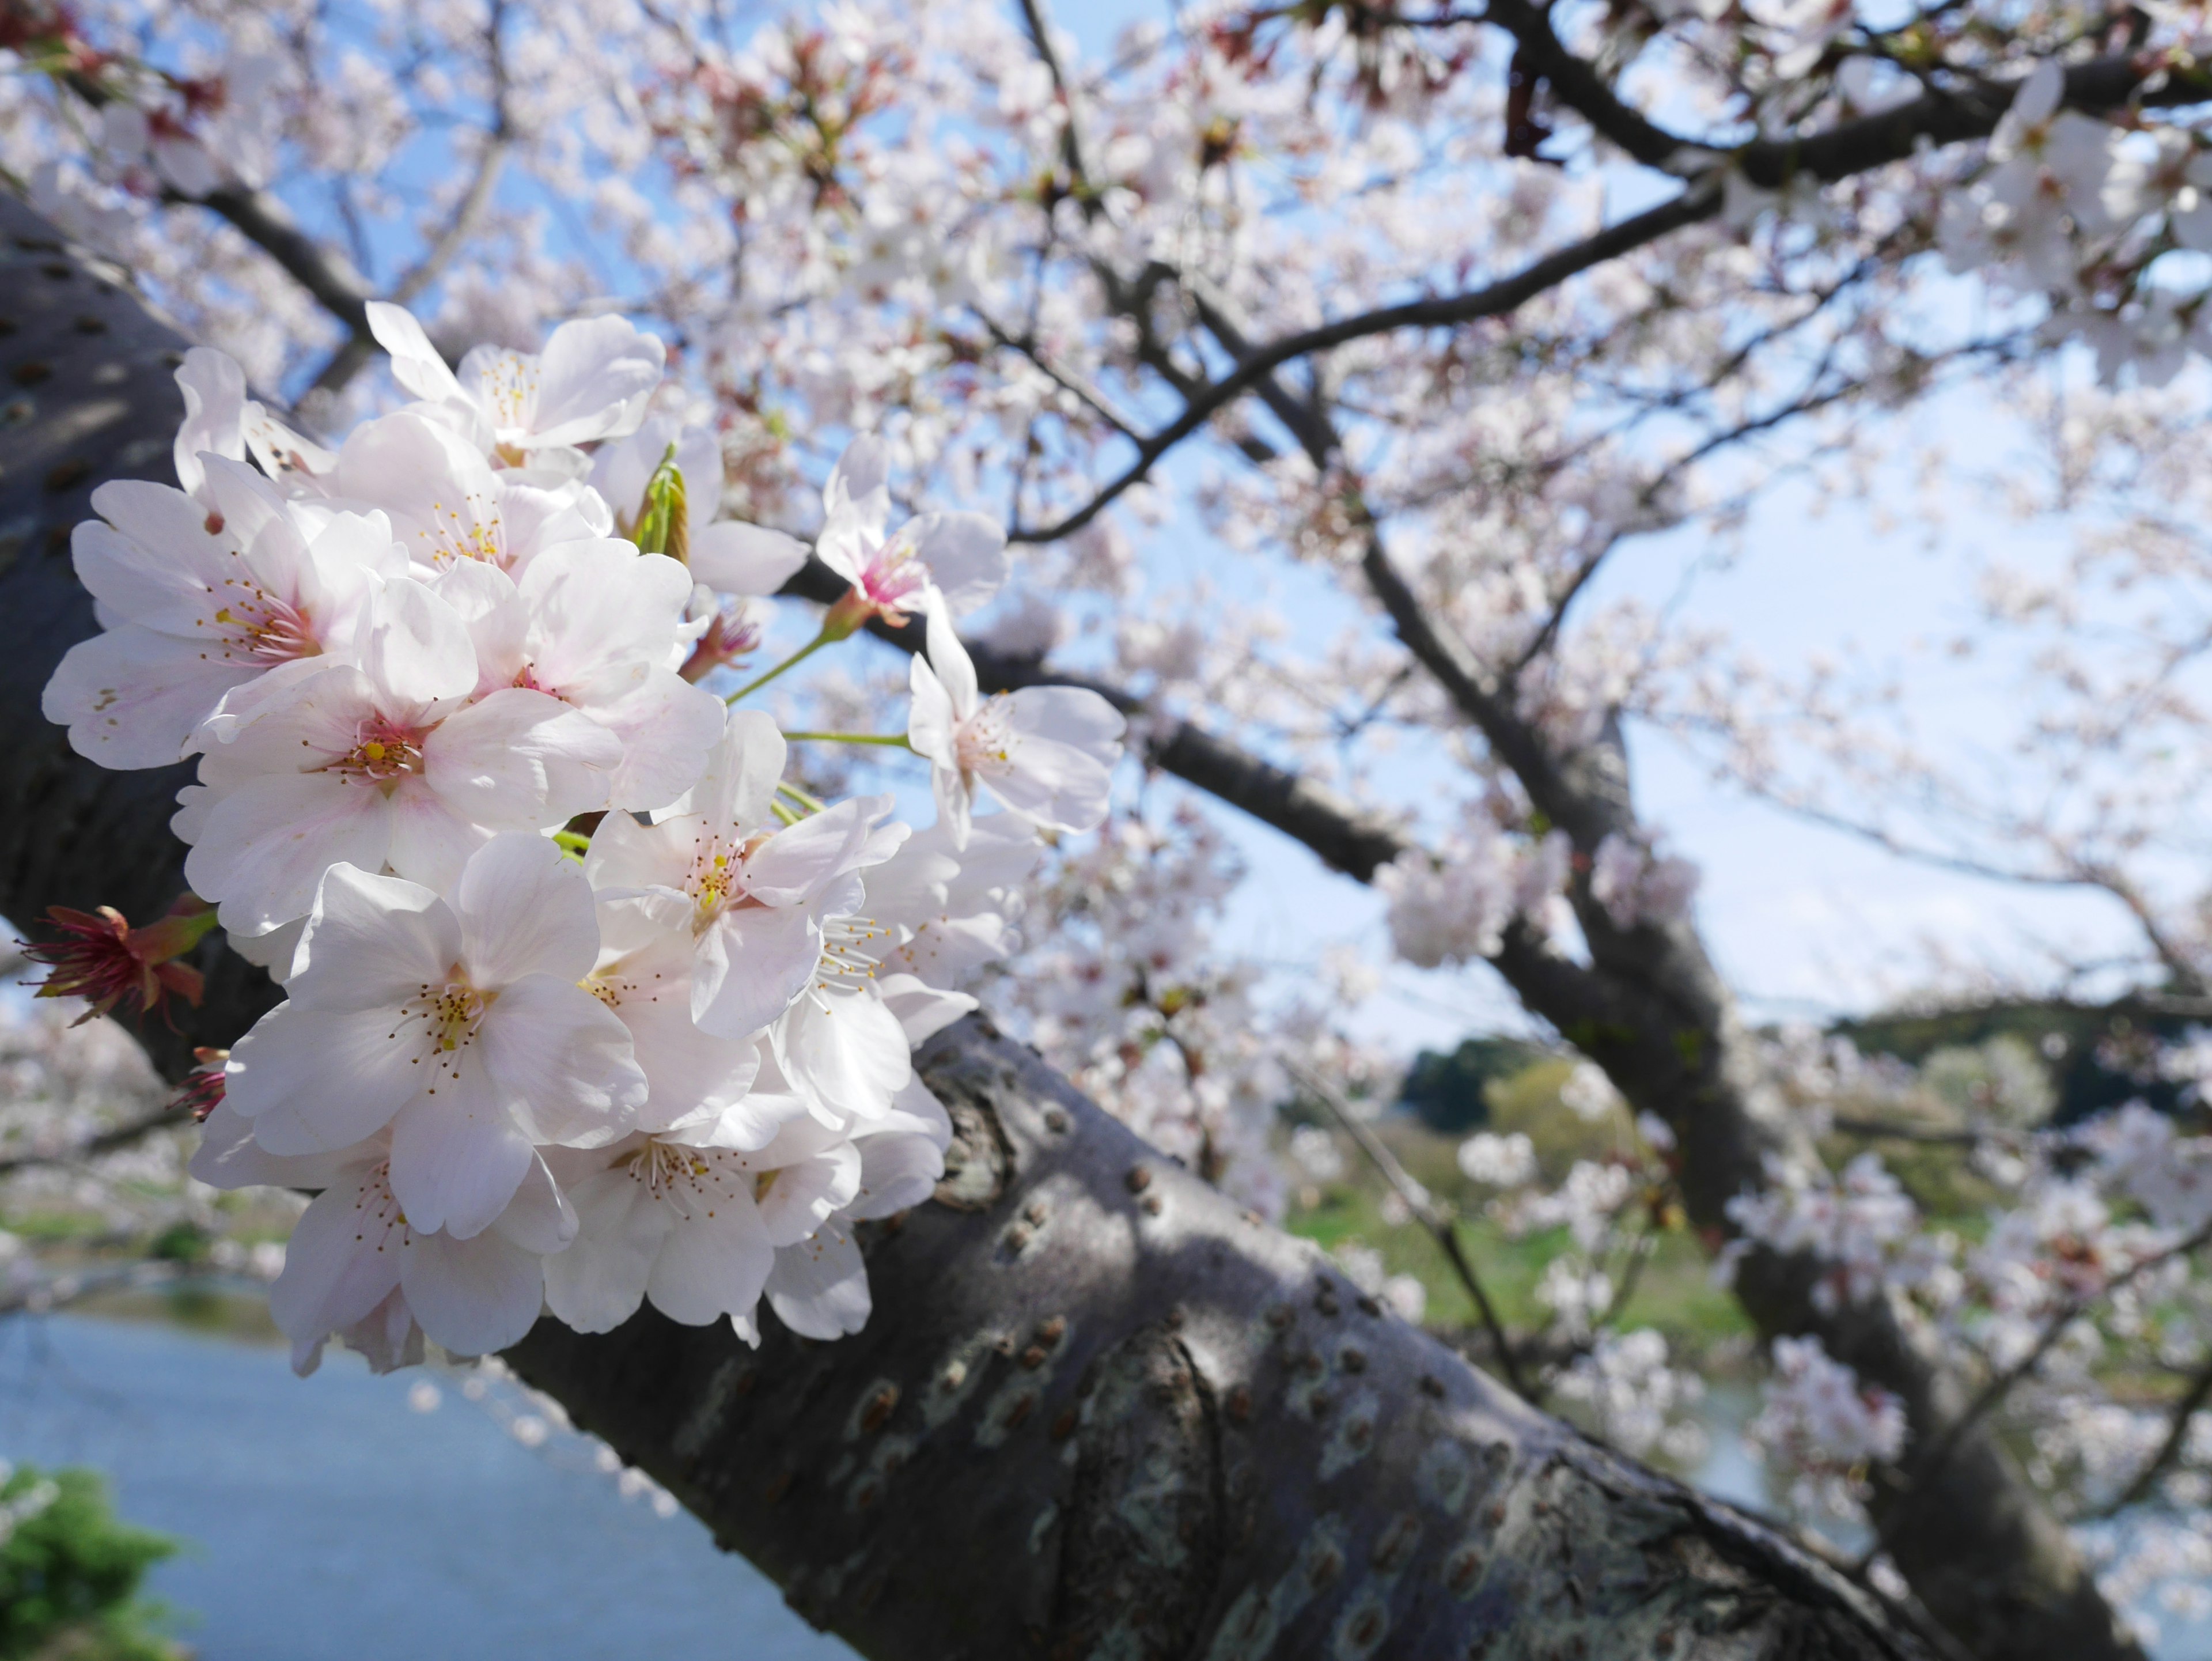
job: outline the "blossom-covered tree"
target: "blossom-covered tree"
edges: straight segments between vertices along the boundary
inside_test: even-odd
[[[2110,897],[2141,950],[1993,989],[2173,1025],[2204,1011],[2206,887],[2179,854],[2201,777],[2203,279],[2202,17],[2191,9],[1318,4],[1197,9],[1087,59],[1037,3],[853,6],[736,22],[720,7],[69,8],[15,0],[0,156],[33,209],[127,272],[210,348],[185,355],[172,486],[110,482],[65,522],[88,472],[145,473],[149,458],[76,453],[58,346],[22,346],[24,501],[18,586],[68,542],[98,618],[9,667],[88,761],[128,770],[198,757],[173,825],[229,953],[206,962],[205,1023],[255,1013],[243,953],[289,994],[233,1051],[198,1175],[321,1189],[275,1303],[307,1364],[333,1333],[383,1360],[511,1344],[538,1307],[589,1333],[638,1310],[764,1342],[758,1304],[808,1337],[872,1331],[862,1232],[928,1189],[1030,1159],[1030,1135],[966,1131],[908,1056],[978,999],[1197,1177],[1263,1213],[1279,1202],[1273,1112],[1376,1071],[1320,999],[1274,994],[1205,944],[1227,872],[1210,810],[1128,800],[1139,770],[1252,815],[1382,895],[1391,951],[1414,965],[1483,964],[1590,1063],[1562,1106],[1638,1115],[1639,1153],[1538,1187],[1528,1147],[1491,1136],[1462,1152],[1510,1227],[1568,1227],[1536,1339],[1491,1327],[1489,1358],[1518,1390],[1578,1402],[1624,1446],[1655,1446],[1687,1384],[1624,1315],[1602,1264],[1644,1214],[1685,1214],[1771,1349],[1761,1435],[1800,1474],[1800,1498],[1869,1522],[1859,1574],[1984,1656],[2132,1654],[2112,1600],[2203,1536],[2143,1526],[2093,1575],[2099,1513],[2154,1495],[2185,1508],[2203,1378],[2201,1140],[2141,1105],[2057,1133],[1984,1118],[1963,1133],[2007,1204],[1972,1249],[1937,1233],[1875,1154],[1828,1171],[1820,1135],[1910,1086],[1751,1031],[1697,924],[1698,873],[1638,808],[1627,733],[1671,730],[1744,787],[1913,856]],[[1910,691],[1771,665],[1608,587],[1610,569],[1659,532],[1732,532],[1772,478],[1838,459],[1872,478],[1916,408],[2002,391],[2047,464],[2010,503],[2081,534],[2062,573],[1991,565],[1972,641],[2023,674],[2006,768],[1986,783],[1915,740]],[[36,812],[52,763],[11,774],[8,910],[167,904],[176,862],[157,824],[52,852]],[[1321,1589],[1212,1606],[1177,1566],[1145,1643],[1259,1654]],[[1218,1335],[1114,1350],[1091,1397],[1147,1379],[1201,1420],[1238,1411],[1201,1353]],[[640,1433],[617,1367],[542,1327],[518,1354],[618,1433]],[[1039,1412],[1063,1315],[1043,1311],[986,1409],[979,1439]],[[1395,1591],[1344,1587],[1328,1617],[1359,1654],[1394,1631]],[[161,788],[70,784],[88,824],[167,816]],[[2184,1374],[2169,1409],[2124,1406],[2107,1381],[2132,1356]],[[1035,1625],[1106,1640],[1099,1588],[1061,1583]],[[1160,1446],[1076,1422],[1079,1486]],[[355,1261],[331,1196],[369,1213],[411,1269]],[[1370,1390],[1316,1347],[1305,1423]],[[1145,549],[1198,522],[1214,568],[1167,580]],[[963,1400],[984,1328],[944,1326],[940,1394]],[[825,1557],[791,1578],[800,1605],[849,1621]],[[939,823],[909,836],[884,791],[927,777]],[[1285,573],[1328,601],[1279,618],[1248,596]],[[674,1471],[735,1538],[763,1539],[714,1482]],[[998,1245],[1019,1261],[1060,1203],[1042,1190]],[[1156,1217],[1146,1165],[1085,1177]],[[2203,1056],[2183,1041],[2130,1063],[2192,1085]],[[79,280],[30,228],[15,270]],[[149,428],[178,426],[157,376],[139,377]]]

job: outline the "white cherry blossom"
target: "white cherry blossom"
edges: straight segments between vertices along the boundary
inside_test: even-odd
[[[932,763],[932,784],[942,818],[951,826],[955,846],[963,846],[971,828],[975,794],[981,788],[1017,815],[1042,828],[1076,833],[1095,829],[1105,818],[1127,721],[1103,697],[1086,688],[1037,685],[982,697],[971,660],[951,626],[945,605],[938,602],[928,610],[927,654],[912,658],[908,739],[915,751]]]
[[[416,319],[401,307],[372,301],[368,307],[371,328],[392,356],[394,376],[435,413],[475,440],[482,450],[516,466],[527,465],[532,452],[624,436],[635,429],[661,377],[666,350],[660,340],[617,315],[570,321],[554,329],[541,353],[533,354],[489,346],[474,346],[462,359],[458,373],[449,368]]]
[[[471,857],[448,900],[419,885],[337,865],[323,880],[287,986],[288,997],[235,1046],[228,1068],[227,1103],[253,1123],[256,1142],[277,1155],[336,1152],[391,1128],[389,1185],[412,1229],[471,1238],[499,1218],[534,1165],[537,1145],[604,1146],[628,1132],[647,1094],[627,1028],[578,983],[592,970],[599,947],[592,895],[578,867],[544,838],[516,834],[496,838]]]
[[[198,729],[232,691],[275,674],[283,682],[325,663],[348,661],[382,577],[404,575],[407,562],[382,514],[357,514],[288,502],[256,472],[210,453],[204,458],[199,499],[162,485],[119,479],[100,487],[94,505],[104,518],[79,525],[71,540],[76,573],[94,596],[106,631],[73,646],[44,692],[46,718],[67,725],[77,751],[111,768],[172,764],[187,752]]]

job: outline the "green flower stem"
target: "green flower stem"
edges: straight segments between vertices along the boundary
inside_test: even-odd
[[[823,647],[839,638],[825,630],[792,656],[770,669],[725,699],[726,704],[733,704],[781,676]]]
[[[911,750],[912,746],[908,735],[901,733],[872,734],[830,732],[786,732],[781,735],[788,741],[815,741],[869,745]]]

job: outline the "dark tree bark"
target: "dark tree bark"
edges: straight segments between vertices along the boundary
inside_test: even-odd
[[[616,1334],[588,1338],[544,1322],[509,1359],[779,1581],[798,1609],[878,1658],[1395,1656],[1917,1657],[1929,1652],[1863,1591],[1787,1539],[1534,1413],[1419,1330],[1383,1316],[1312,1248],[1272,1230],[1149,1149],[1024,1050],[972,1019],[933,1042],[920,1060],[960,1131],[936,1202],[866,1235],[876,1314],[858,1338],[815,1346],[775,1329],[754,1353],[726,1328],[683,1329],[647,1311]],[[50,904],[116,904],[137,919],[161,910],[183,885],[167,816],[185,770],[107,774],[77,758],[38,711],[39,692],[64,649],[95,625],[65,555],[94,484],[111,476],[166,477],[180,403],[169,376],[184,343],[112,272],[69,247],[19,204],[0,198],[0,366],[18,389],[0,424],[0,691],[10,738],[0,749],[0,913],[26,923]],[[274,996],[258,972],[212,948],[206,1006],[146,1035],[165,1069],[179,1072],[192,1043],[227,1043]]]

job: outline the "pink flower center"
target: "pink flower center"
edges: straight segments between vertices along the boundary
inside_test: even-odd
[[[653,1200],[671,1204],[684,1219],[710,1218],[735,1202],[753,1198],[757,1182],[745,1156],[729,1150],[703,1149],[651,1139],[618,1163]]]
[[[426,733],[379,716],[360,725],[354,747],[328,768],[354,782],[386,786],[422,770],[422,744]]]
[[[267,666],[320,654],[321,648],[306,614],[292,602],[270,595],[258,587],[243,587],[213,614],[212,621],[223,629],[228,648],[224,654]]]
[[[868,601],[886,617],[902,616],[914,609],[930,577],[927,568],[917,557],[914,544],[901,535],[872,554],[861,574],[860,587]]]
[[[1012,769],[1012,752],[1014,743],[1011,697],[1003,693],[992,696],[958,729],[955,741],[957,762],[963,774],[987,776],[1002,774]]]

